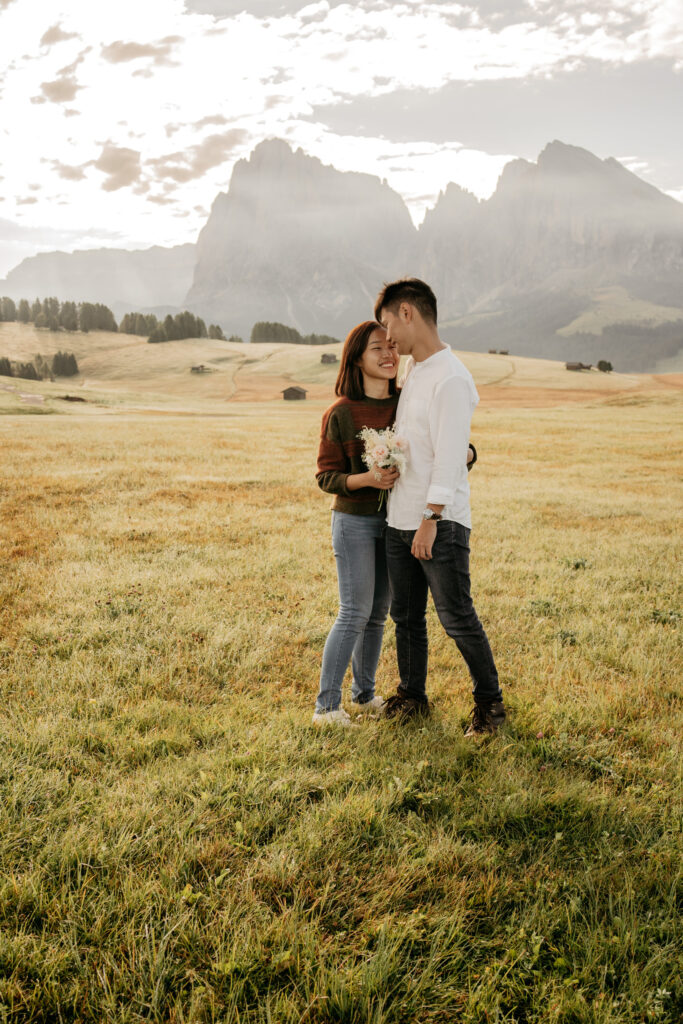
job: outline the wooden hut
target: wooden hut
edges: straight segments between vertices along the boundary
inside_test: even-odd
[[[296,400],[305,400],[307,394],[306,390],[299,386],[290,386],[282,391],[283,399],[291,401]]]

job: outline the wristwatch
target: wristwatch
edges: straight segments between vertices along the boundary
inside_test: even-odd
[[[434,521],[436,522],[442,520],[442,514],[437,512],[430,508],[425,508],[423,512],[423,521]]]

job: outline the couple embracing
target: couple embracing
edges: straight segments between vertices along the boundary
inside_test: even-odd
[[[361,712],[370,710],[401,721],[430,714],[426,687],[428,655],[426,608],[430,590],[440,622],[464,658],[473,682],[474,707],[467,736],[494,734],[505,718],[501,689],[488,639],[474,608],[470,593],[469,558],[470,519],[468,472],[477,455],[469,444],[470,420],[479,398],[469,371],[438,336],[436,299],[429,285],[410,277],[385,286],[375,304],[375,319],[353,328],[345,342],[335,389],[338,399],[323,416],[317,471],[318,486],[332,495],[332,540],[338,575],[340,610],[324,647],[319,691],[312,722],[317,725],[349,726],[352,720],[341,706],[343,677],[352,661],[352,705]],[[365,428],[382,431],[392,427],[408,448],[402,473],[395,466],[365,465],[360,434]],[[396,694],[385,700],[375,693],[375,676],[388,611],[395,624],[399,682]],[[409,356],[399,395],[396,379],[400,355]]]

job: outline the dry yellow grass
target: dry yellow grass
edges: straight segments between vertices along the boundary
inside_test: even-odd
[[[48,416],[1,390],[0,421],[0,873],[0,1007],[6,1021],[176,1021],[477,1024],[492,1020],[605,1024],[678,1020],[683,999],[680,964],[681,450],[683,419],[680,391],[637,378],[628,392],[602,376],[600,396],[553,406],[552,367],[513,404],[515,384],[494,380],[503,356],[469,360],[483,393],[472,431],[481,458],[472,474],[472,572],[476,605],[490,635],[511,715],[507,732],[488,746],[471,747],[461,732],[471,702],[465,668],[430,611],[432,720],[418,729],[371,721],[346,736],[313,731],[310,722],[324,640],[336,612],[336,584],[329,538],[328,498],[316,488],[313,473],[323,399],[304,403],[199,401],[180,360],[167,371],[188,388],[148,395],[108,370],[86,411],[54,398],[74,385],[2,381],[43,397]],[[388,627],[377,690],[388,692],[396,682],[392,627]],[[140,359],[172,357],[171,345],[140,348]],[[127,402],[166,409],[164,414],[126,411]],[[298,371],[319,372],[305,350]],[[531,380],[534,361],[511,360]],[[261,363],[250,379],[272,386]],[[486,401],[497,388],[511,391],[503,402]]]

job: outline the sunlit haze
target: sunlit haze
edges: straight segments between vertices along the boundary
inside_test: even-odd
[[[89,0],[0,0],[0,276],[37,251],[105,246],[138,247],[194,241],[218,192],[227,190],[234,164],[263,139],[278,137],[336,167],[378,175],[403,196],[416,224],[451,180],[482,198],[489,196],[506,161],[519,155],[531,160],[554,137],[618,159],[649,182],[679,198],[683,197],[683,143],[680,130],[683,71],[683,16],[679,0],[658,3],[623,0],[489,0],[475,5],[419,0],[303,3],[273,0],[119,0],[114,4],[94,4]]]

